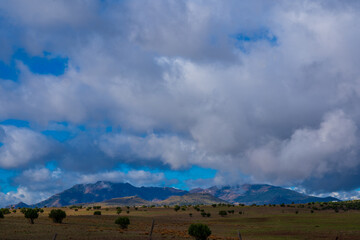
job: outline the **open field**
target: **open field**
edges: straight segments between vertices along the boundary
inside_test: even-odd
[[[353,210],[345,211],[324,210],[311,213],[309,208],[259,206],[229,207],[225,206],[213,208],[212,206],[199,206],[207,213],[211,213],[211,217],[204,217],[192,207],[175,212],[173,208],[140,208],[136,211],[132,206],[128,214],[123,206],[121,216],[129,216],[131,223],[128,230],[121,230],[114,222],[117,216],[115,208],[102,209],[102,216],[93,216],[94,209],[88,211],[84,208],[78,210],[62,208],[68,214],[62,225],[54,223],[47,217],[52,208],[46,208],[32,226],[19,210],[15,213],[7,214],[4,219],[0,219],[0,239],[52,239],[55,233],[59,234],[56,239],[147,239],[151,227],[152,219],[156,220],[152,239],[192,239],[186,232],[191,223],[199,222],[207,224],[212,232],[210,239],[238,239],[236,231],[240,230],[243,239],[337,239],[360,239],[360,211]],[[234,210],[235,213],[222,217],[218,214],[220,210]],[[240,210],[245,214],[239,214]],[[191,218],[188,213],[193,214]]]

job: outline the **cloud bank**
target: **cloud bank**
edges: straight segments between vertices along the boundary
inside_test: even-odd
[[[28,181],[37,186],[37,179],[50,176],[45,167],[48,161],[56,161],[61,173],[78,175],[76,182],[115,179],[141,184],[165,182],[164,175],[152,173],[150,169],[183,170],[196,166],[217,170],[213,184],[238,184],[246,182],[263,182],[285,186],[299,186],[312,193],[347,192],[360,187],[359,133],[360,59],[359,3],[355,1],[326,0],[272,1],[189,1],[74,1],[16,0],[0,3],[1,26],[0,35],[1,44],[0,59],[6,64],[13,63],[18,75],[16,80],[4,78],[0,80],[0,120],[17,119],[30,122],[29,128],[4,125],[0,128],[0,168],[21,172],[13,181],[19,193]],[[49,59],[68,58],[64,74],[58,75],[34,73],[22,59],[11,60],[16,49],[22,49],[30,55]],[[70,137],[60,141],[43,133],[50,130],[68,132]],[[118,164],[129,164],[135,173],[112,173]],[[41,180],[55,186],[57,190],[64,189],[67,184]],[[49,193],[46,186],[36,189],[26,186],[29,191]],[[140,170],[145,166],[150,170]]]

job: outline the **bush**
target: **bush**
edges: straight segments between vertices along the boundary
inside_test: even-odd
[[[194,223],[196,224],[191,224],[188,230],[188,234],[193,237],[197,240],[205,240],[211,235],[211,231],[207,225],[199,223]]]
[[[101,215],[101,211],[96,211],[95,210],[94,215]]]
[[[176,205],[175,204],[174,209],[177,213],[178,210],[180,210],[180,206]]]
[[[9,214],[10,214],[10,210],[7,208],[1,208],[0,210],[4,215]]]
[[[117,224],[123,229],[127,229],[127,228],[130,223],[130,221],[128,217],[119,217],[115,220],[115,224]]]
[[[0,211],[0,218],[4,218],[4,213],[3,215],[2,211]]]
[[[223,210],[221,210],[220,212],[219,210],[219,215],[222,216],[222,217],[227,215],[227,212]]]
[[[29,219],[31,224],[34,224],[34,219],[38,218],[38,211],[35,209],[33,209],[29,208],[25,210],[24,213],[25,218],[28,218]]]
[[[49,214],[49,218],[50,218],[54,221],[52,222],[58,223],[62,223],[62,221],[65,217],[66,219],[66,215],[65,211],[64,211],[60,209],[53,209]]]
[[[216,208],[217,204],[212,204],[212,207]]]
[[[121,208],[117,208],[117,214],[119,214],[123,211],[122,210]]]

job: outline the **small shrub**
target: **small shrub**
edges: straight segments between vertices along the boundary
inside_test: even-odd
[[[191,224],[188,230],[188,234],[193,237],[197,240],[205,240],[211,235],[211,231],[207,225],[199,223],[194,223],[196,224]]]
[[[314,213],[314,210],[311,210],[311,213]]]
[[[121,208],[117,208],[117,214],[119,215],[122,211],[122,209]]]
[[[216,208],[217,204],[212,204],[212,207]]]
[[[34,209],[29,208],[25,210],[24,213],[25,218],[29,219],[31,224],[34,224],[34,219],[38,218],[38,211],[35,209]]]
[[[115,220],[115,224],[117,224],[123,229],[127,229],[127,228],[130,223],[130,221],[128,217],[119,217]]]
[[[66,214],[65,211],[64,211],[60,209],[53,209],[49,214],[49,218],[50,218],[54,221],[52,222],[58,223],[62,223],[63,219],[66,218]]]
[[[128,210],[125,212],[128,214],[131,212]]]
[[[211,213],[206,213],[206,216],[209,217],[211,216]]]
[[[204,217],[206,217],[206,213],[205,212],[201,212],[201,216]]]
[[[191,213],[189,213],[189,215],[191,218],[193,214]]]
[[[177,213],[178,210],[180,210],[180,206],[176,205],[175,204],[174,209]]]
[[[3,215],[2,211],[0,211],[0,218],[4,218],[4,213]]]
[[[222,217],[227,215],[227,212],[223,210],[221,210],[220,212],[219,210],[219,215],[222,216]]]
[[[101,215],[101,211],[94,211],[94,215]]]
[[[18,212],[14,209],[14,210],[11,211],[14,213]]]
[[[294,212],[297,214],[300,212],[298,211]]]

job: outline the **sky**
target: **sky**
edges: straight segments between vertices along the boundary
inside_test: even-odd
[[[360,197],[360,46],[360,2],[356,0],[149,0],[134,1],[126,0],[13,0],[0,2],[0,206],[21,201],[31,204],[45,199],[76,184],[100,181],[128,182],[136,186],[169,186],[184,189],[200,187],[263,183],[286,187],[317,196],[334,196],[343,199],[355,199]]]

